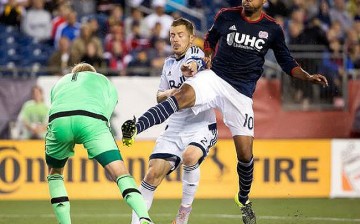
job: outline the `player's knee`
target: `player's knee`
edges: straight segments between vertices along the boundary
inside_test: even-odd
[[[253,155],[251,150],[240,150],[242,151],[237,151],[237,157],[238,161],[245,162],[246,162],[250,161],[253,156]]]
[[[199,159],[197,155],[196,155],[191,151],[190,150],[186,150],[186,152],[185,150],[182,156],[183,158],[183,164],[187,166],[191,166],[195,164],[199,161],[200,157]]]
[[[195,92],[193,88],[190,85],[184,84],[179,90],[178,92],[174,94],[174,96],[176,99],[180,109],[189,107],[194,106],[195,102]]]
[[[49,175],[56,175],[54,174],[62,175],[63,172],[63,168],[57,168],[49,167]]]
[[[243,148],[235,150],[237,151],[237,157],[238,161],[246,162],[250,161],[253,156],[252,151],[252,149],[250,148]]]
[[[250,161],[253,156],[252,150],[253,146],[253,138],[250,136],[233,136],[236,149],[237,157],[239,161],[245,162]]]
[[[153,186],[158,186],[160,183],[162,179],[162,173],[158,170],[154,168],[150,167],[149,168],[145,176],[144,180],[148,183]]]

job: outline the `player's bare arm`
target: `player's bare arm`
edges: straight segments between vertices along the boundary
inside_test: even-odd
[[[323,87],[328,86],[328,83],[327,78],[320,74],[312,74],[312,75],[303,70],[301,67],[297,67],[293,69],[292,76],[299,79],[311,82],[313,83],[322,85]]]

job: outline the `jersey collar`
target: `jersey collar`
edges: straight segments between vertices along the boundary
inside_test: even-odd
[[[261,14],[259,18],[259,19],[252,21],[246,18],[244,14],[244,10],[242,7],[242,10],[240,12],[241,16],[246,22],[251,23],[257,23],[259,22],[264,18],[265,14],[264,12],[261,12]]]
[[[177,58],[175,56],[175,60],[178,61],[182,60],[185,56],[185,55],[184,53],[181,57]]]

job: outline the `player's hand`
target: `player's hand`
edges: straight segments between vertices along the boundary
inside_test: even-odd
[[[128,120],[123,123],[121,128],[122,132],[122,139],[123,145],[127,146],[131,146],[135,141],[135,138],[137,134],[136,124],[136,120],[135,115],[134,118],[132,120]]]
[[[327,77],[322,76],[324,75],[318,74],[314,74],[310,76],[309,81],[313,83],[322,85],[324,87],[328,86],[328,82],[326,78]]]
[[[197,66],[196,62],[192,61],[193,62],[186,63],[181,66],[181,68],[180,68],[183,75],[183,76],[188,77],[192,77],[198,72],[197,70]]]
[[[209,69],[211,68],[211,56],[207,56],[209,57],[204,57],[203,59],[206,65],[206,68]]]

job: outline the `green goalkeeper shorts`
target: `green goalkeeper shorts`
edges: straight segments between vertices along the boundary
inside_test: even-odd
[[[75,144],[82,144],[87,151],[90,159],[95,158],[104,166],[113,161],[121,159],[121,156],[118,147],[107,123],[107,122],[96,118],[85,116],[67,116],[55,119],[50,122],[48,126],[48,131],[45,140],[46,161],[50,166],[57,168],[62,168],[65,164],[67,158],[74,155],[74,148]]]

